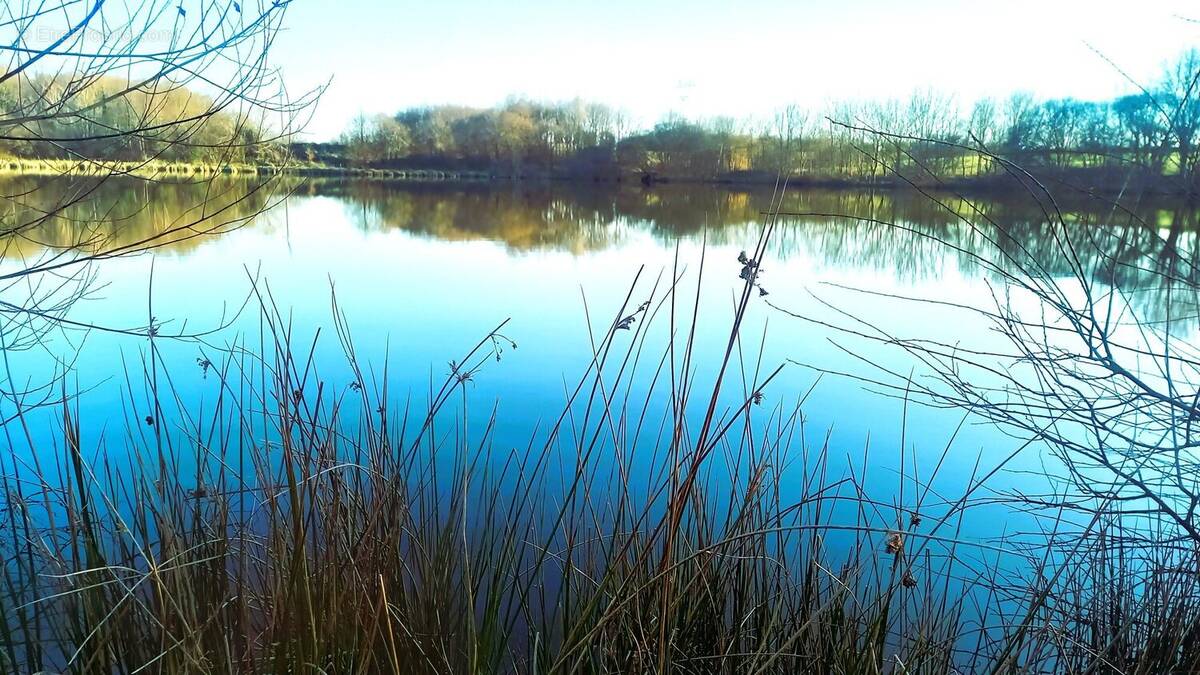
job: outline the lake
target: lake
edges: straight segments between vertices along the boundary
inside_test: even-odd
[[[10,238],[2,266],[9,280],[3,300],[21,306],[34,294],[43,312],[65,316],[70,323],[9,322],[8,389],[27,390],[25,406],[56,400],[62,389],[43,386],[66,369],[68,390],[78,392],[88,452],[117,457],[151,410],[142,377],[151,327],[179,409],[211,407],[221,385],[204,362],[219,363],[221,352],[259,342],[264,297],[278,310],[298,351],[313,351],[325,392],[386,385],[390,402],[420,409],[466,351],[505,320],[502,357],[476,373],[451,408],[470,406],[479,422],[463,434],[479,433],[493,408],[496,420],[487,440],[495,448],[521,448],[556,419],[576,380],[591,366],[593,343],[645,299],[660,303],[673,274],[680,276],[678,315],[695,321],[693,368],[696,382],[710,382],[728,342],[736,295],[741,289],[739,254],[754,249],[773,199],[772,191],[696,185],[397,183],[324,180],[260,185],[230,180],[198,185],[111,182],[56,192],[52,183],[17,200],[36,213],[62,207],[62,217]],[[762,293],[753,294],[742,326],[735,371],[720,398],[721,411],[733,410],[748,397],[745,381],[784,366],[762,393],[763,409],[787,409],[801,400],[803,445],[828,449],[841,472],[871,456],[864,480],[881,501],[896,501],[903,456],[911,481],[926,480],[940,462],[933,488],[941,495],[960,495],[975,473],[996,465],[1023,442],[958,410],[917,405],[871,381],[927,377],[919,361],[894,346],[864,337],[867,332],[988,350],[1002,344],[987,322],[960,307],[987,308],[999,282],[974,256],[1003,261],[1003,246],[1018,247],[1052,274],[1067,276],[1071,269],[1050,244],[1042,210],[1018,196],[969,200],[904,192],[792,191],[781,201],[781,211],[808,215],[781,217],[760,260]],[[1106,255],[1158,254],[1170,245],[1195,245],[1190,233],[1168,245],[1178,206],[1144,202],[1122,212],[1093,199],[1063,205],[1068,224],[1082,233],[1119,231]],[[1110,278],[1149,319],[1173,317],[1184,336],[1195,337],[1194,312],[1133,269]],[[22,462],[57,446],[56,409],[30,411],[27,435],[9,433],[7,444]],[[87,250],[122,251],[128,247],[152,250],[65,268],[36,288],[12,273],[30,264],[56,265]],[[1044,467],[1043,452],[1031,445],[991,484],[997,490],[1029,485],[1023,470]],[[361,361],[374,375],[359,384],[350,369],[334,323],[334,292]],[[670,339],[665,307],[643,339],[659,355]],[[654,393],[653,367],[629,374],[629,390]],[[8,194],[22,193],[33,183],[17,179],[4,184]],[[971,530],[981,537],[999,535],[994,521]],[[983,214],[991,229],[966,226],[960,215],[979,221]],[[15,413],[9,396],[4,417]]]

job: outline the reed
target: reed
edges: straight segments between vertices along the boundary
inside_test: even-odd
[[[333,310],[346,364],[320,364],[262,289],[258,339],[240,342],[198,363],[221,390],[204,408],[189,407],[174,388],[154,334],[129,389],[145,392],[147,405],[130,403],[121,432],[102,431],[72,396],[62,395],[58,447],[27,462],[3,461],[3,575],[0,581],[0,671],[102,673],[717,673],[1186,672],[1199,665],[1200,598],[1194,551],[1123,547],[1120,521],[1052,526],[1039,544],[1021,552],[1017,539],[980,542],[961,536],[962,524],[996,467],[978,473],[966,494],[946,498],[930,488],[940,468],[902,464],[894,493],[876,498],[864,486],[871,453],[844,464],[829,447],[806,444],[803,402],[766,404],[776,373],[741,329],[772,225],[742,262],[742,283],[721,362],[697,367],[696,316],[678,269],[652,283],[636,279],[618,310],[591,323],[590,364],[565,391],[565,403],[521,449],[498,446],[496,410],[472,408],[471,382],[503,371],[496,362],[517,347],[500,325],[454,361],[423,406],[390,395],[386,367],[375,373],[360,364],[346,317]],[[646,369],[653,373],[649,392],[633,385]]]

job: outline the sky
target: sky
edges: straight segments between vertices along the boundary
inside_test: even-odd
[[[1189,0],[846,0],[816,2],[807,0],[490,0],[384,1],[293,0],[272,57],[293,92],[330,82],[305,131],[310,140],[335,138],[356,114],[392,113],[408,107],[448,103],[489,107],[514,96],[553,101],[583,98],[623,109],[642,126],[673,113],[697,119],[723,116],[764,118],[788,103],[819,112],[835,101],[904,98],[916,90],[931,89],[950,95],[961,105],[1022,90],[1040,97],[1107,98],[1132,91],[1133,86],[1118,69],[1141,83],[1151,81],[1168,61],[1200,41],[1200,2]]]

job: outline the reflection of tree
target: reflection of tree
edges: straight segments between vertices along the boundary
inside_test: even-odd
[[[349,218],[371,230],[396,229],[442,240],[494,240],[517,252],[545,249],[580,253],[614,246],[640,232],[668,245],[681,238],[697,240],[705,233],[710,244],[740,246],[756,238],[763,212],[771,209],[771,193],[691,186],[617,187],[572,183],[507,184],[500,188],[488,183],[437,183],[395,184],[373,181],[315,181],[297,186],[299,195],[326,196],[344,200]],[[966,273],[979,273],[970,258],[979,254],[1001,262],[1008,257],[1028,257],[1050,278],[1071,275],[1070,264],[1059,252],[1044,214],[1026,200],[973,200],[943,196],[937,203],[916,192],[814,191],[791,191],[783,198],[782,211],[806,214],[788,219],[771,240],[771,256],[784,259],[802,254],[822,266],[868,268],[911,281],[939,275],[948,259]],[[1194,279],[1197,273],[1190,262],[1198,241],[1195,235],[1196,209],[1183,202],[1144,202],[1117,208],[1092,201],[1063,202],[1064,227],[1099,283],[1120,287],[1147,316],[1194,316],[1196,300],[1185,294],[1165,292],[1164,279],[1176,276]],[[225,219],[232,222],[253,215],[266,205],[266,196],[251,192],[254,184],[232,179],[208,186],[161,182],[109,181],[85,204],[66,209],[6,245],[6,256],[32,255],[36,250],[76,245],[84,227],[94,228],[94,239],[115,245],[148,239],[193,215],[196,189],[210,189],[209,209],[226,208]],[[23,207],[35,212],[52,212],[54,190],[37,190],[22,198]],[[158,242],[166,249],[186,252],[198,238],[183,229]],[[5,192],[21,194],[26,186],[19,180],[4,185]]]
[[[276,195],[274,186],[267,190],[262,183],[231,179],[207,181],[203,183],[77,177],[50,179],[44,178],[16,178],[3,182],[0,191],[7,195],[8,217],[13,222],[29,222],[33,225],[3,237],[3,257],[8,260],[29,259],[47,252],[71,251],[73,255],[107,257],[108,253],[141,243],[139,250],[158,249],[183,253],[201,244],[205,236],[236,228],[266,208]],[[186,227],[193,221],[213,221],[222,226]],[[77,190],[88,193],[88,200],[74,200],[69,197]],[[202,218],[219,213],[219,218]]]
[[[354,202],[351,209],[367,226],[396,228],[443,239],[488,239],[518,250],[546,248],[579,252],[612,246],[628,231],[643,231],[665,243],[700,237],[706,226],[709,243],[740,245],[755,238],[763,213],[771,208],[771,194],[685,186],[602,189],[574,184],[552,184],[497,190],[485,185],[427,185],[398,188],[380,183],[337,183],[313,184],[314,193],[339,195]],[[939,275],[949,252],[965,273],[978,272],[972,256],[984,255],[1002,262],[1017,251],[1031,259],[1051,278],[1072,274],[1070,263],[1062,257],[1042,211],[1027,200],[969,200],[959,197],[940,197],[938,203],[916,192],[798,191],[785,195],[781,210],[803,214],[776,231],[771,254],[784,259],[802,253],[824,265],[868,267],[913,280]],[[1066,231],[1098,283],[1116,285],[1152,317],[1170,315],[1177,318],[1196,314],[1194,297],[1163,292],[1163,269],[1146,268],[1145,260],[1158,260],[1175,274],[1196,274],[1178,249],[1184,245],[1195,248],[1195,209],[1173,202],[1140,203],[1118,207],[1087,200],[1062,202]]]
[[[484,184],[430,184],[406,186],[402,189],[376,182],[338,182],[314,184],[310,193],[340,197],[348,202],[347,211],[363,227],[375,229],[394,228],[446,240],[498,240],[514,250],[558,249],[580,252],[605,248],[619,241],[621,228],[615,223],[614,205],[607,193],[573,189],[563,186],[525,186],[518,184],[502,189],[494,189]]]

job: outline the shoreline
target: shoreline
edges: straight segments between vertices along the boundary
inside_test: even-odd
[[[1135,175],[1133,179],[1093,181],[1079,180],[1087,177],[1061,172],[1034,173],[1021,178],[1005,175],[988,174],[973,178],[953,177],[937,180],[910,181],[893,177],[862,179],[815,175],[792,175],[784,181],[776,175],[664,176],[646,173],[602,174],[535,172],[517,174],[475,169],[430,169],[334,166],[317,164],[268,164],[246,163],[207,164],[194,162],[138,161],[94,162],[77,160],[16,158],[0,158],[0,176],[57,177],[61,176],[92,177],[130,176],[139,178],[289,176],[405,183],[438,182],[489,183],[496,184],[551,183],[638,186],[648,189],[671,185],[720,187],[730,189],[771,189],[778,186],[790,191],[811,189],[904,191],[919,190],[976,194],[1001,194],[1045,186],[1096,196],[1128,195],[1131,189],[1144,195],[1167,196],[1185,196],[1192,192],[1191,187],[1169,176],[1155,181]]]

